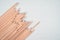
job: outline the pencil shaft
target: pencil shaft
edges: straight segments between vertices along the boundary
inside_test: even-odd
[[[11,40],[15,40],[16,37],[22,32],[24,32],[22,31],[26,29],[24,28],[27,28],[29,23],[25,23],[14,35],[10,38],[8,39]]]

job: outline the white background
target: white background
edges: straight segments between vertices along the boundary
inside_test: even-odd
[[[40,21],[40,25],[38,25],[36,29],[26,40],[60,40],[60,0],[0,0],[0,15],[4,14],[4,12],[6,12],[11,6],[17,2],[19,2],[20,3],[18,7],[19,8],[20,7],[21,8],[21,12],[26,12],[27,15],[26,20],[33,21],[34,22],[39,20]]]

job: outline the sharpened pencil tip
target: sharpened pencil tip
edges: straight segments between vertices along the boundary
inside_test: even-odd
[[[36,26],[41,22],[39,20],[34,26],[29,29],[33,32],[34,31]]]

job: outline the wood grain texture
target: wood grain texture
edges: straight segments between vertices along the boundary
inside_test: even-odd
[[[28,27],[32,22],[28,21],[25,21],[23,18],[27,15],[24,13],[20,13],[18,12],[20,11],[16,10],[16,6],[19,4],[17,3],[14,5],[9,9],[7,9],[9,10],[5,12],[0,18],[0,40],[24,40],[33,32],[31,28],[30,30]]]

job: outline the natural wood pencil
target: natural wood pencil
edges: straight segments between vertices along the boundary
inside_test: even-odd
[[[20,22],[22,19],[21,18],[24,17],[24,14],[17,15],[17,17],[15,18],[16,19],[15,21],[19,21],[20,22],[20,27],[22,22]],[[11,31],[13,31],[13,29]],[[7,35],[10,33],[10,32]],[[5,36],[5,37],[7,37]],[[21,17],[20,16],[21,16]],[[19,19],[18,19],[19,18]],[[20,20],[20,21],[19,20]],[[10,27],[10,26],[9,26]],[[9,29],[9,28],[8,29]],[[7,31],[8,31],[8,30]]]
[[[29,26],[29,22],[26,23],[22,26],[23,27],[19,29],[13,36],[8,39],[10,40],[15,40],[16,37],[22,32],[23,32],[23,30]]]
[[[16,30],[16,28],[18,25],[14,23],[10,26],[9,27],[5,32],[5,36],[4,34],[3,37],[0,39],[2,40],[12,32],[15,30]]]
[[[10,25],[4,24],[8,26],[4,26],[0,29],[1,34],[0,32],[0,38],[2,33],[3,34],[5,31],[5,30],[9,28],[8,25],[9,27],[10,26],[12,22],[8,22],[8,23]]]
[[[1,27],[5,26],[5,23],[6,25],[8,21],[12,21],[18,13],[14,7],[11,8],[7,11],[0,17],[0,23],[1,21],[0,26]],[[12,18],[13,18],[13,19],[12,20]]]
[[[31,31],[31,30],[27,28],[28,29],[26,29],[18,36],[17,37],[15,40],[24,40],[34,31]]]
[[[9,34],[4,38],[4,40],[8,40],[8,38],[14,34],[15,34],[18,29],[17,28],[22,26],[22,22],[20,26],[18,25],[14,27],[16,29],[13,30],[12,28],[11,32],[7,33]],[[16,24],[15,22],[14,24]]]

